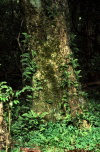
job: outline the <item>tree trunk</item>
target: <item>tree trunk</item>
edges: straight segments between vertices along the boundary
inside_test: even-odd
[[[3,127],[3,104],[4,103],[0,102],[0,150],[2,148],[4,140],[4,136]]]
[[[64,95],[65,97],[67,93],[70,98],[66,98],[66,102],[68,101],[71,109],[71,113],[73,117],[74,116],[78,113],[76,112],[81,112],[79,105],[78,99],[77,90],[74,86],[74,82],[77,82],[72,65],[70,63],[70,57],[72,53],[71,49],[69,47],[69,40],[68,36],[69,26],[69,12],[68,7],[67,0],[64,0],[60,2],[59,0],[54,1],[50,0],[48,3],[46,0],[38,0],[36,4],[35,1],[29,0],[31,1],[20,0],[20,4],[23,11],[24,16],[23,17],[26,25],[27,31],[31,36],[30,42],[28,45],[28,51],[35,50],[37,54],[35,58],[36,63],[38,67],[37,70],[32,79],[32,84],[35,89],[34,93],[33,94],[34,101],[33,102],[33,110],[38,113],[47,112],[49,113],[48,118],[52,119],[53,120],[57,119],[61,116],[61,112],[64,110],[61,108],[65,101],[64,100]],[[66,79],[68,79],[69,83],[67,82],[63,85],[62,86],[62,82],[63,84],[65,79]],[[37,88],[40,84],[41,85],[41,89]],[[66,78],[63,76],[67,74]]]

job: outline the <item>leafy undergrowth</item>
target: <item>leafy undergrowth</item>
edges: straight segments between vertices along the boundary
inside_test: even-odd
[[[41,151],[44,152],[71,152],[73,150],[72,152],[82,152],[91,151],[96,152],[100,152],[100,127],[92,127],[89,129],[88,130],[84,129],[79,129],[71,125],[67,126],[65,122],[61,123],[57,122],[59,123],[48,123],[47,125],[43,125],[39,128],[41,129],[36,131],[31,131],[27,134],[25,135],[21,138],[19,137],[16,139],[17,141],[15,146],[18,148],[11,150],[11,152],[19,152],[20,147],[27,147],[34,148],[35,146],[40,147]],[[83,148],[85,150],[83,151],[82,150]],[[75,150],[76,149],[78,150]],[[81,151],[80,150],[81,148]]]
[[[100,143],[100,129],[99,127],[97,128],[92,127],[90,130],[80,130],[76,128],[71,125],[67,127],[66,128],[66,124],[56,124],[58,123],[54,124],[48,124],[48,126],[47,128],[43,130],[32,132],[29,133],[28,138],[32,139],[28,142],[24,144],[27,146],[31,145],[29,146],[35,145],[42,146],[43,148],[43,152],[47,152],[51,151],[51,146],[54,149],[53,147],[55,147],[61,150],[61,149],[65,149],[69,150],[78,149],[95,150],[97,147],[98,143]],[[47,149],[49,148],[50,150]],[[59,150],[54,150],[57,151]]]
[[[18,137],[17,140],[16,146],[25,147],[32,147],[37,146],[41,147],[42,151],[45,152],[64,152],[68,150],[80,149],[89,150],[93,151],[98,152],[100,151],[99,142],[100,144],[100,127],[92,127],[89,129],[88,130],[84,129],[79,129],[76,127],[75,127],[72,125],[67,126],[65,122],[61,123],[55,123],[55,124],[51,122],[46,125],[41,125],[40,130],[32,131],[25,135],[21,138]]]
[[[42,123],[42,119],[35,117],[29,113],[28,114],[24,114],[24,117],[19,117],[19,119],[12,125],[13,141],[15,141],[14,143],[14,147],[28,147],[33,148],[37,146],[38,147],[40,147],[41,151],[44,152],[65,152],[73,150],[72,152],[83,152],[87,151],[100,152],[100,103],[97,101],[91,100],[91,103],[88,104],[88,110],[85,110],[83,114],[79,118],[79,120],[85,120],[89,122],[90,126],[88,129],[84,128],[79,128],[80,124],[74,125],[72,120],[67,116],[68,119],[62,120],[64,121],[59,121],[54,123],[52,122],[46,123]],[[12,152],[18,152],[18,151],[14,149]]]
[[[27,147],[32,148],[39,147],[41,150],[41,152],[89,152],[87,151],[96,152],[100,152],[100,104],[98,101],[94,103],[94,100],[91,100],[91,103],[88,104],[88,110],[85,110],[83,114],[78,119],[78,120],[73,120],[79,123],[79,120],[86,120],[90,125],[90,127],[86,129],[87,128],[82,128],[81,129],[80,124],[74,125],[73,121],[67,115],[67,118],[63,121],[43,123],[43,118],[41,118],[34,115],[36,114],[31,115],[31,112],[28,113],[21,116],[13,123],[12,124],[12,129],[11,127],[13,142],[11,152],[20,152],[20,147],[24,147],[23,148]]]

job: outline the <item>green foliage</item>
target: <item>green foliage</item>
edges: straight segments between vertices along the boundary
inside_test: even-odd
[[[83,119],[88,120],[86,121],[90,122],[91,125],[96,127],[100,127],[100,104],[98,100],[98,102],[92,99],[91,98],[91,103],[89,102],[87,103],[88,109],[87,111],[85,108],[84,112]]]
[[[32,35],[27,34],[29,33],[24,32],[24,33],[21,34],[25,37],[24,38],[22,41],[24,45],[25,48],[26,44],[27,46],[30,40],[31,36]]]
[[[70,108],[64,120],[56,122],[48,122],[48,123],[44,121],[45,115],[48,113],[38,114],[37,114],[30,110],[25,113],[25,111],[22,115],[18,116],[17,121],[14,121],[16,122],[12,124],[12,136],[14,141],[17,141],[15,145],[15,146],[20,147],[34,147],[35,145],[40,146],[43,150],[44,151],[49,152],[49,148],[54,150],[54,149],[58,149],[62,150],[66,149],[68,150],[79,149],[92,150],[96,152],[98,152],[100,149],[98,143],[100,143],[100,113],[99,108],[100,110],[100,105],[98,102],[98,106],[94,101],[91,100],[87,106],[89,107],[88,110],[85,109],[83,114],[79,116],[78,116],[77,120],[78,119],[81,121],[73,120],[71,119],[70,114]],[[82,120],[87,120],[91,127],[88,129],[83,128],[79,128],[80,124],[81,124]],[[74,124],[74,121],[80,122],[81,123],[76,125],[78,126],[77,128]],[[63,98],[65,102],[66,100],[67,96],[64,96]],[[64,105],[67,107],[69,107],[69,105]],[[68,114],[69,112],[69,116]]]
[[[27,86],[24,87],[20,90],[16,91],[15,96],[15,97],[19,98],[17,97],[21,96],[21,94],[28,91],[29,92],[34,91],[34,88],[30,86],[25,85]]]
[[[80,85],[79,86],[79,81],[81,77],[80,72],[82,71],[78,69],[79,65],[77,57],[76,59],[73,53],[66,57],[66,59],[70,61],[65,65],[61,66],[61,70],[65,72],[62,72],[62,84],[61,84],[63,88],[66,87],[70,88],[72,86],[78,89]],[[75,74],[76,82],[75,80],[71,80],[71,78],[72,72]],[[69,71],[69,66],[71,65],[73,69],[73,70],[74,71]]]
[[[27,113],[25,113],[18,117],[18,120],[14,122],[16,123],[12,124],[11,128],[12,132],[12,135],[15,137],[12,139],[17,139],[15,140],[20,142],[18,143],[22,143],[24,140],[24,142],[28,142],[30,140],[27,135],[33,130],[33,131],[38,130],[39,130],[40,125],[43,124],[45,115],[47,115],[47,114],[46,112],[41,114],[37,114],[31,110],[32,111],[27,111]]]
[[[37,96],[35,95],[33,99],[32,93],[34,93],[36,89],[37,90],[41,90],[42,89],[41,84],[39,80],[34,80],[34,88],[28,83],[26,82],[30,82],[32,77],[36,71],[37,67],[35,63],[32,59],[36,56],[36,52],[34,51],[30,51],[32,52],[27,52],[23,53],[21,57],[21,61],[23,69],[23,76],[25,84],[21,90],[17,90],[14,94],[14,92],[11,87],[7,86],[7,82],[1,82],[0,85],[0,101],[7,102],[11,99],[14,104],[13,103],[12,112],[12,119],[11,132],[12,138],[15,142],[14,147],[15,145],[15,149],[12,149],[12,152],[15,151],[17,152],[20,149],[17,147],[29,147],[40,146],[43,150],[45,152],[49,152],[51,148],[53,152],[56,147],[56,152],[60,152],[65,149],[70,150],[77,149],[81,149],[92,150],[96,152],[99,152],[100,149],[98,143],[100,143],[100,115],[99,108],[100,110],[100,106],[99,102],[98,105],[93,101],[87,105],[89,107],[89,111],[85,109],[83,114],[77,117],[81,121],[74,120],[72,120],[70,114],[70,110],[68,102],[67,102],[70,97],[68,93],[65,92],[65,93],[62,99],[63,103],[64,103],[63,108],[66,108],[67,114],[64,119],[64,120],[56,122],[51,122],[47,123],[45,120],[45,115],[49,114],[47,113],[42,113],[37,114],[31,110],[30,109],[31,101]],[[62,80],[62,86],[63,88],[68,87],[69,89],[72,85],[78,89],[80,84],[78,82],[79,78],[80,70],[77,69],[78,65],[78,60],[73,58],[73,55],[68,56],[70,62],[66,65],[61,66],[61,70],[65,72],[62,73],[63,82]],[[90,123],[91,127],[90,129],[85,129],[79,128],[80,124],[78,124],[77,123],[77,128],[74,124],[74,121],[80,122],[81,123],[82,120],[86,120]],[[72,65],[77,79],[75,82],[71,81],[70,78],[71,72],[67,72],[69,65]],[[79,95],[82,96],[84,95],[84,92],[79,92]],[[46,101],[51,104],[53,102],[51,101]],[[26,35],[27,39],[31,37]],[[24,43],[26,44],[26,40]]]
[[[63,80],[61,85],[64,89],[66,87],[70,87],[73,83],[70,79],[70,77],[71,73],[66,71],[64,71],[63,76],[62,74]]]
[[[7,85],[7,82],[0,82],[0,102],[7,102],[13,97],[14,93],[11,87]]]
[[[32,77],[32,75],[36,72],[37,66],[36,68],[36,64],[33,60],[36,54],[32,49],[32,54],[29,53],[31,52],[25,53],[24,53],[20,56],[22,57],[21,61],[23,69],[23,74],[22,72],[23,80],[26,81],[30,81]]]
[[[80,89],[80,82],[79,81],[81,76],[80,75],[81,70],[78,69],[79,65],[78,63],[78,59],[75,59],[74,55],[72,54],[71,54],[65,58],[69,61],[66,65],[61,66],[60,68],[62,72],[62,81],[61,86],[62,88],[71,89],[69,88],[73,87],[77,89],[77,94],[83,96],[85,95],[85,92],[81,92]],[[71,70],[69,70],[69,68],[71,65],[73,69]],[[73,74],[73,77],[75,74],[75,79],[71,78]],[[69,96],[70,95],[67,95],[67,99]]]
[[[97,128],[93,127],[89,130],[82,130],[77,128],[71,124],[69,125],[67,124],[65,120],[64,122],[58,122],[54,123],[50,122],[49,123],[40,125],[39,130],[31,130],[32,128],[30,130],[27,135],[23,135],[22,138],[17,138],[18,143],[20,143],[20,146],[32,147],[35,145],[39,146],[48,151],[48,148],[46,147],[57,147],[61,149],[73,150],[74,149],[81,149],[97,151],[95,150],[98,149],[98,143],[100,143],[100,129],[98,126]],[[21,144],[20,140],[23,140]]]
[[[72,86],[76,88],[79,96],[85,96],[86,94],[84,91],[79,91],[80,84],[79,86],[80,74],[81,70],[79,70],[79,65],[77,55],[80,51],[77,46],[76,40],[78,36],[72,33],[70,37],[71,39],[70,44],[73,54],[67,57],[69,61],[68,65],[63,65],[61,68],[63,69],[62,78],[62,83],[61,85],[64,90],[65,88],[65,93],[62,99],[63,103],[63,108],[66,109],[67,114],[64,120],[56,122],[51,122],[47,123],[45,120],[45,115],[48,113],[38,114],[35,113],[30,109],[32,101],[39,95],[35,94],[33,95],[34,92],[42,89],[40,81],[35,79],[33,82],[34,84],[34,89],[31,85],[31,81],[33,76],[37,69],[37,66],[34,59],[37,53],[29,48],[31,36],[26,33],[22,33],[25,39],[22,41],[23,47],[24,45],[23,53],[21,56],[22,73],[22,77],[24,82],[21,90],[14,91],[10,86],[8,86],[6,82],[0,82],[0,102],[2,102],[6,105],[11,104],[12,119],[11,132],[12,138],[15,142],[15,147],[25,146],[29,147],[33,147],[37,145],[43,148],[43,152],[55,152],[53,151],[61,152],[65,149],[69,150],[76,149],[83,149],[92,150],[96,152],[100,151],[100,111],[99,113],[100,107],[100,103],[95,101],[94,99],[90,99],[91,103],[87,104],[88,109],[89,110],[85,109],[83,114],[77,117],[80,121],[85,120],[90,123],[91,129],[85,129],[77,128],[73,122],[77,120],[72,120],[70,114],[70,110],[68,102],[67,102],[70,96],[67,92],[66,88],[70,89]],[[4,18],[7,20],[8,24],[2,25],[2,30],[4,27],[4,32],[1,37],[4,41],[3,37],[7,36],[4,42],[7,41],[11,48],[12,48],[13,40],[19,32],[20,27],[19,23],[15,21],[15,20],[20,18],[18,14],[19,10],[16,12],[15,6],[18,10],[16,3],[11,7],[12,3],[8,0],[0,0],[1,9],[3,13],[1,14],[5,14]],[[44,2],[47,6],[44,11],[46,16],[50,19],[54,19],[55,16],[59,15],[56,0],[55,3],[51,0],[46,0],[42,2]],[[99,64],[100,58],[98,54],[95,54],[91,59],[89,65],[93,71],[99,71],[100,67]],[[73,67],[73,71],[76,77],[76,81],[70,80],[71,72],[67,71],[70,65]],[[2,62],[7,64],[12,58],[6,53],[3,57]],[[36,3],[37,7],[40,6],[39,1],[31,1],[31,3],[34,4]],[[11,152],[18,152],[20,148],[14,148]],[[77,25],[82,28],[86,22],[78,24]],[[11,22],[8,20],[8,16],[12,16]],[[12,31],[14,36],[10,37],[11,33],[8,31]],[[13,26],[14,24],[19,26],[18,29]],[[48,100],[47,102],[50,104],[54,101]],[[80,11],[76,11],[79,15],[80,15]],[[86,13],[81,17],[86,17]],[[17,33],[14,31],[11,29],[16,29]],[[15,52],[13,56],[18,56]],[[3,69],[7,68],[3,64]],[[6,8],[2,7],[2,4],[7,4],[3,6]],[[13,49],[17,46],[13,45]],[[85,70],[88,68],[86,64]],[[61,4],[61,9],[64,9]],[[15,61],[16,57],[12,60]],[[81,61],[82,59],[83,57],[81,55]],[[81,124],[77,124],[78,127]],[[98,92],[95,95],[97,96]],[[89,10],[91,9],[86,9]]]

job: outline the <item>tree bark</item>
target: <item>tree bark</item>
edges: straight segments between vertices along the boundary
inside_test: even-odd
[[[2,148],[4,140],[4,136],[3,127],[3,104],[4,103],[0,102],[0,150]]]
[[[38,66],[37,72],[35,74],[32,79],[32,84],[35,89],[34,93],[33,94],[34,101],[33,102],[33,110],[38,113],[48,112],[49,113],[48,118],[52,119],[53,120],[58,119],[61,115],[62,110],[61,109],[61,105],[64,104],[63,99],[64,95],[68,92],[70,96],[69,101],[68,101],[71,109],[71,113],[73,117],[74,116],[79,112],[79,113],[82,111],[80,110],[78,97],[77,92],[77,90],[72,83],[70,87],[64,86],[66,87],[62,87],[63,74],[64,70],[62,67],[66,65],[68,66],[66,72],[69,73],[69,77],[68,77],[71,82],[75,82],[77,80],[76,79],[72,65],[69,64],[70,60],[69,56],[73,53],[72,52],[69,46],[69,18],[69,11],[68,7],[67,0],[63,0],[61,3],[59,0],[53,1],[51,0],[49,5],[46,0],[42,0],[38,1],[38,5],[31,0],[30,1],[20,0],[20,4],[23,10],[23,12],[24,16],[23,16],[27,30],[28,34],[32,35],[31,36],[30,42],[28,45],[28,50],[35,50],[37,54],[37,56],[35,59],[36,63]],[[37,89],[38,82],[40,82],[42,87],[42,89]]]

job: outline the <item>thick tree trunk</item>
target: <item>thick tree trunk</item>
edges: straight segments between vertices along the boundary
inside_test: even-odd
[[[69,75],[68,79],[69,78],[71,82],[75,82],[76,78],[74,73],[73,68],[69,63],[70,62],[70,58],[69,57],[72,53],[69,47],[68,30],[69,23],[68,20],[68,9],[67,0],[65,0],[60,3],[60,1],[59,0],[55,1],[50,0],[51,4],[47,4],[45,0],[39,0],[37,5],[34,1],[31,0],[26,2],[25,0],[20,0],[21,5],[24,11],[24,16],[26,27],[28,32],[31,36],[30,44],[27,46],[29,46],[29,50],[35,50],[37,54],[37,56],[35,59],[36,63],[38,66],[37,72],[35,74],[32,79],[32,84],[34,88],[36,88],[33,95],[34,99],[33,103],[33,107],[34,111],[38,113],[47,112],[50,114],[48,115],[50,119],[56,119],[60,116],[61,110],[61,105],[64,104],[63,101],[63,96],[68,92],[70,96],[69,103],[71,110],[72,117],[73,116],[75,116],[77,112],[81,111],[79,107],[79,104],[77,96],[77,91],[73,84],[69,87],[65,86],[66,87],[62,87],[62,83],[64,70],[64,66],[68,66],[66,71]],[[41,90],[37,89],[37,86],[40,81],[42,88]]]

